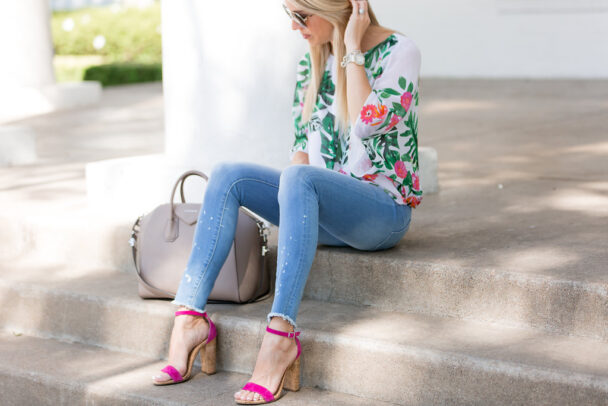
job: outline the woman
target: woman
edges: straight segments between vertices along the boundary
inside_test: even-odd
[[[294,105],[295,139],[291,153],[292,165],[281,172],[274,169],[252,164],[221,164],[214,168],[204,197],[190,258],[174,302],[181,307],[172,332],[168,366],[162,374],[153,378],[156,385],[181,382],[190,377],[192,361],[200,349],[203,353],[203,371],[213,372],[215,327],[204,313],[207,298],[232,244],[239,207],[243,205],[275,225],[280,225],[275,297],[268,318],[268,325],[250,382],[234,396],[239,404],[267,403],[280,397],[283,389],[298,390],[300,344],[295,331],[296,317],[306,281],[318,244],[352,247],[356,249],[373,251],[391,248],[399,242],[409,227],[412,209],[420,203],[422,194],[418,176],[417,115],[420,54],[415,44],[408,38],[380,26],[367,2],[359,0],[286,0],[283,6],[292,20],[292,30],[299,30],[310,46],[310,52],[299,62]]]

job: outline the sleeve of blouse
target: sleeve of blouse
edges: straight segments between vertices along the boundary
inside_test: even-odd
[[[298,63],[297,75],[292,112],[295,132],[295,138],[289,154],[291,160],[297,151],[308,153],[308,141],[307,126],[302,124],[302,118],[304,102],[304,97],[311,77],[310,60],[308,52]]]
[[[409,41],[400,45],[395,49],[380,62],[382,72],[372,83],[372,91],[366,100],[351,133],[362,140],[372,137],[381,136],[387,133],[398,123],[404,120],[407,124],[410,113],[410,106],[418,101],[418,85],[421,60],[420,51],[413,42]]]

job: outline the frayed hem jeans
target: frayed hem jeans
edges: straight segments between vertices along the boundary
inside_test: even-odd
[[[205,193],[196,228],[191,255],[173,303],[203,312],[208,298],[233,242],[240,205],[245,207],[279,228],[277,268],[274,302],[268,317],[281,317],[296,328],[296,319],[304,288],[318,245],[347,246],[360,250],[373,251],[391,248],[399,242],[409,228],[411,217],[411,207],[397,204],[382,188],[331,170],[307,165],[292,165],[282,171],[250,163],[222,163],[214,167]]]

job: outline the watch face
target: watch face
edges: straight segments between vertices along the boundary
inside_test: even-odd
[[[355,56],[355,63],[359,65],[363,65],[365,62],[365,60],[364,55],[360,54],[359,54]]]

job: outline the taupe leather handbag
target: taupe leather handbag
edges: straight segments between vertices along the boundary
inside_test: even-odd
[[[201,204],[185,203],[184,183],[187,178],[193,175],[198,176],[208,181],[207,175],[197,171],[189,171],[180,176],[173,188],[170,202],[158,207],[150,213],[139,218],[133,226],[131,238],[129,242],[133,249],[133,256],[139,280],[139,295],[143,298],[174,298],[190,255],[194,233]],[[270,280],[266,264],[268,230],[265,224],[246,209],[240,208],[235,238],[227,258],[220,272],[209,298],[210,301],[221,302],[246,303],[257,299],[270,291]],[[181,204],[175,204],[174,199],[178,186],[180,187]]]

